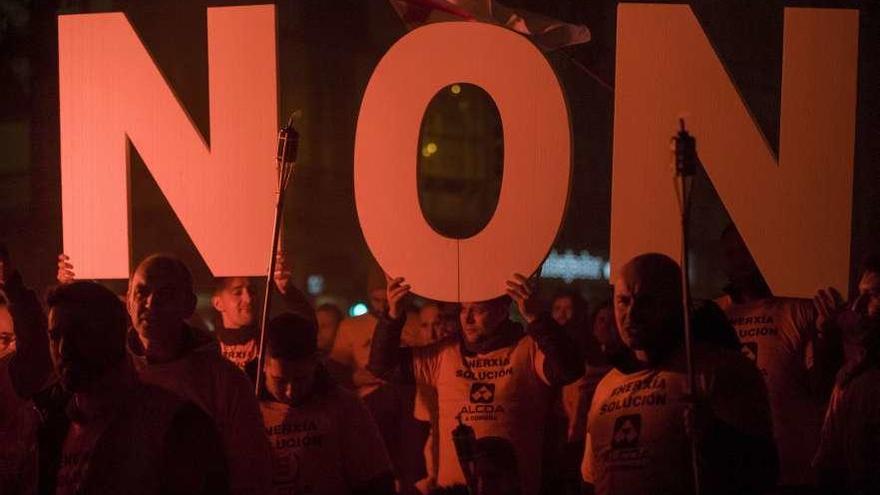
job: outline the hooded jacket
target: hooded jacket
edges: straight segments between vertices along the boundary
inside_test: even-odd
[[[271,452],[269,443],[264,430],[260,411],[250,380],[241,370],[220,355],[217,342],[209,333],[184,325],[184,350],[179,358],[167,363],[151,363],[147,360],[141,343],[135,331],[130,329],[128,341],[129,354],[139,377],[143,382],[161,387],[195,403],[213,418],[221,439],[228,463],[231,494],[263,494],[272,492]]]
[[[219,451],[219,438],[211,420],[200,408],[161,388],[137,383],[120,405],[93,447],[86,469],[77,488],[77,493],[120,493],[142,495],[188,491],[205,494],[228,493],[228,482],[224,460]],[[74,414],[70,396],[56,384],[35,396],[34,403],[42,418],[38,431],[38,450],[39,454],[37,490],[38,494],[56,494],[65,440],[71,427],[71,418]],[[195,480],[199,488],[181,481],[185,479]]]

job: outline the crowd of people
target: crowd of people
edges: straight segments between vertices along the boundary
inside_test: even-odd
[[[316,305],[292,283],[290,262],[280,253],[271,294],[274,311],[261,341],[254,281],[243,277],[217,279],[210,301],[217,321],[210,331],[192,322],[197,300],[190,269],[174,255],[155,254],[139,262],[123,295],[75,276],[75,260],[59,255],[56,284],[41,297],[26,287],[7,250],[0,245],[0,494],[463,494],[498,495],[577,494],[880,494],[880,256],[868,257],[860,268],[857,291],[847,301],[836,288],[821,288],[812,300],[774,297],[735,227],[727,228],[721,238],[728,285],[717,300],[694,302],[688,315],[683,309],[680,266],[666,255],[645,253],[622,264],[612,278],[614,295],[591,311],[581,293],[569,288],[551,295],[539,294],[534,278],[512,273],[505,294],[492,300],[454,303],[421,300],[412,295],[404,273],[370,277],[368,314],[349,319],[333,304]],[[692,341],[685,339],[685,321],[690,321]]]

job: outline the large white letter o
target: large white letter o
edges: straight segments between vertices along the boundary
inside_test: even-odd
[[[440,301],[485,301],[505,293],[505,282],[515,272],[532,273],[547,255],[561,224],[567,202],[571,162],[569,118],[562,89],[545,56],[527,38],[499,26],[470,22],[428,24],[407,34],[386,53],[371,77],[364,95],[357,125],[354,162],[354,188],[359,221],[367,243],[378,262],[389,275],[406,277],[416,294]],[[434,231],[422,215],[417,188],[417,148],[422,119],[429,102],[444,86],[463,82],[480,86],[494,99],[502,121],[504,141],[504,166],[502,187],[494,215],[484,230],[467,239],[448,238]]]

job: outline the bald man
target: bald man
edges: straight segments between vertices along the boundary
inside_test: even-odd
[[[756,367],[737,352],[702,344],[695,345],[696,401],[686,429],[685,415],[688,409],[686,365],[681,304],[680,270],[676,262],[662,254],[646,254],[634,258],[623,266],[616,278],[614,300],[615,317],[623,343],[631,351],[599,383],[589,412],[587,443],[582,469],[583,478],[598,493],[619,495],[653,493],[672,495],[693,493],[689,432],[696,435],[700,446],[701,483],[702,493],[762,493],[776,481],[777,465],[766,389]]]
[[[249,380],[241,370],[221,356],[216,341],[209,335],[187,325],[184,321],[193,314],[196,302],[191,273],[180,260],[171,256],[159,254],[150,256],[141,262],[130,279],[127,297],[127,306],[133,328],[128,335],[128,349],[140,379],[144,382],[162,387],[196,403],[214,419],[222,440],[228,464],[231,492],[242,494],[262,494],[271,492],[271,451],[263,426],[260,411]]]

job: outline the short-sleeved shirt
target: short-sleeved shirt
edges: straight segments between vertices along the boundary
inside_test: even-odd
[[[811,484],[815,480],[810,464],[817,447],[822,418],[823,406],[810,395],[808,371],[813,365],[813,341],[815,334],[815,310],[811,301],[791,298],[768,298],[750,303],[734,304],[728,295],[717,301],[728,317],[740,340],[742,353],[754,362],[761,372],[767,385],[774,425],[774,433],[780,460],[780,484],[787,485]]]
[[[687,374],[683,352],[679,352],[666,365],[626,374],[614,368],[601,380],[595,393],[589,415],[586,452],[582,464],[583,479],[595,485],[596,494],[637,495],[649,493],[672,495],[692,493],[689,444],[684,425],[684,413],[686,408]],[[747,434],[769,437],[771,427],[765,391],[757,372],[750,363],[734,352],[697,347],[694,354],[697,392],[719,420]]]
[[[359,398],[352,392],[333,386],[330,390],[313,396],[308,403],[294,407],[270,400],[262,401],[260,405],[273,453],[273,482],[277,495],[308,494],[334,495],[350,493],[353,488],[391,471],[390,462],[377,427]]]
[[[438,449],[438,463],[437,484],[442,486],[465,482],[452,440],[452,432],[457,425],[457,417],[473,429],[476,437],[497,436],[510,441],[516,454],[524,495],[536,494],[539,488],[542,447],[544,435],[543,429],[551,397],[549,385],[543,371],[544,356],[530,336],[524,336],[513,344],[490,352],[465,356],[459,340],[453,340],[413,350],[413,370],[417,384],[430,385],[437,389],[438,413],[437,427]]]

